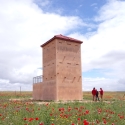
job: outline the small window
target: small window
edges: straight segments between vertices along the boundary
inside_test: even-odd
[[[72,64],[70,63],[66,63],[70,65]]]
[[[72,45],[69,43],[67,43],[67,45]]]

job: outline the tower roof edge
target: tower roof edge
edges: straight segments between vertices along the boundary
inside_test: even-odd
[[[56,35],[52,38],[40,46],[43,47],[52,41],[52,40],[57,39],[66,40],[72,42],[74,42],[82,44],[84,42],[70,37],[64,36],[61,34],[60,35]]]

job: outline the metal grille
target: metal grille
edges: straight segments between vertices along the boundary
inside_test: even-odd
[[[43,76],[41,75],[39,76],[33,77],[33,84],[37,83],[41,83],[43,80]]]

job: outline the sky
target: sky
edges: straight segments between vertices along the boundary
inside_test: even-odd
[[[83,41],[83,43],[81,46],[82,68],[82,91],[91,91],[93,87],[98,89],[101,87],[105,91],[125,91],[125,0],[0,0],[0,91],[20,91],[20,87],[22,91],[32,91],[33,77],[38,75],[42,75],[42,49],[40,45],[52,38],[54,36],[60,34],[74,38]]]

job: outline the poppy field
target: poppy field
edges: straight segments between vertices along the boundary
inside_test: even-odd
[[[92,101],[91,92],[84,92],[83,95],[83,100],[79,101],[69,101],[65,102],[61,101],[57,102],[50,101],[50,102],[37,101],[33,101],[32,98],[32,93],[30,92],[20,92],[22,93],[16,92],[18,93],[12,92],[0,92],[0,125],[125,125],[125,99],[124,92],[105,92],[103,100],[99,101]]]

